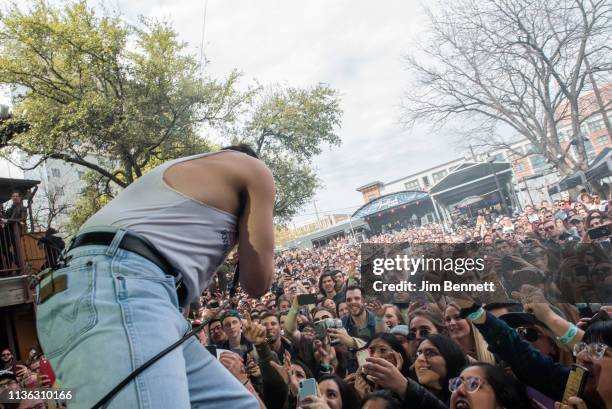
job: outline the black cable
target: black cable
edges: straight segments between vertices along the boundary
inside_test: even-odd
[[[91,409],[98,409],[106,406],[112,399],[118,393],[137,376],[161,358],[182,344],[192,336],[203,329],[206,325],[216,317],[216,315],[201,323],[200,325],[193,329],[177,341],[153,357],[131,373],[122,381],[94,405]]]
[[[240,271],[239,270],[239,262],[237,262],[236,267],[234,271],[232,283],[229,290],[229,295],[230,299],[233,298],[236,292],[239,282]]]

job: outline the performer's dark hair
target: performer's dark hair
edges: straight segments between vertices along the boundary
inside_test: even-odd
[[[259,157],[249,144],[243,143],[239,143],[241,144],[232,145],[224,147],[220,150],[231,150],[241,152],[246,154],[249,156],[259,159]]]

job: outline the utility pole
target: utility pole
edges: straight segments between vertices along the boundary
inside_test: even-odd
[[[489,158],[488,162],[494,178],[498,194],[499,194],[500,203],[505,214],[511,217],[511,213],[507,205],[504,193],[501,187],[494,164],[495,158]]]
[[[312,198],[314,199],[312,200],[316,215],[318,224],[320,224],[320,218],[318,209],[316,203],[316,199]]]

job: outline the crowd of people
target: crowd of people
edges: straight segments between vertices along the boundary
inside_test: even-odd
[[[513,298],[481,305],[469,299],[443,297],[431,302],[417,301],[382,305],[377,301],[367,302],[360,280],[360,246],[348,238],[336,240],[323,248],[286,250],[276,255],[277,274],[271,291],[260,299],[250,299],[243,294],[230,300],[221,287],[203,294],[201,305],[192,305],[190,316],[194,323],[211,320],[199,336],[201,342],[217,352],[220,362],[270,408],[450,408],[454,409],[537,408],[612,408],[612,346],[610,236],[592,237],[588,231],[612,223],[606,204],[584,193],[574,202],[566,195],[553,203],[544,201],[517,214],[488,219],[482,214],[472,223],[448,229],[438,224],[407,228],[369,238],[369,243],[471,243],[485,250],[502,279],[514,278]],[[563,400],[567,379],[575,363],[589,371],[584,391]],[[301,382],[309,378],[317,379],[318,394],[298,399]],[[300,304],[301,294],[315,294],[317,301],[304,305]],[[578,282],[582,275],[588,280]]]
[[[250,298],[242,291],[230,298],[227,283],[231,281],[231,264],[188,311],[191,326],[208,323],[197,337],[228,371],[267,408],[290,409],[409,408],[496,409],[543,408],[612,409],[612,275],[610,235],[600,227],[612,224],[612,207],[585,192],[573,201],[566,195],[552,203],[544,201],[512,215],[478,215],[472,222],[448,227],[432,224],[371,236],[367,243],[467,243],[484,251],[501,280],[509,285],[507,299],[482,304],[471,298],[442,296],[425,302],[421,299],[389,304],[365,298],[360,267],[360,245],[350,238],[339,239],[322,248],[286,250],[275,254],[276,274],[270,291],[261,298]],[[3,349],[0,388],[14,387],[49,386],[47,377],[40,375],[38,351],[32,350],[29,362],[17,364],[10,349]],[[566,385],[575,364],[587,370],[585,388],[564,397]],[[310,379],[316,379],[316,393],[303,394]]]

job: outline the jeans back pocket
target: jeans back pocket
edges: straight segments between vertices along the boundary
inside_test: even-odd
[[[51,297],[37,307],[37,327],[39,339],[43,350],[48,357],[52,358],[68,351],[72,344],[77,341],[85,333],[90,330],[96,325],[98,318],[95,302],[96,281],[95,276],[95,266],[91,259],[84,263],[77,263],[73,266],[69,265],[55,272],[54,276],[65,274],[67,278],[67,289]]]

